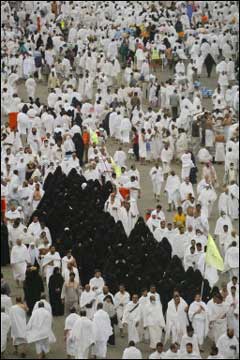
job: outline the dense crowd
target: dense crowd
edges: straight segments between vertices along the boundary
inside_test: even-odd
[[[64,335],[67,358],[85,359],[91,354],[94,358],[106,358],[108,347],[117,345],[116,333],[128,338],[128,346],[121,355],[123,359],[143,358],[136,344],[147,342],[152,352],[150,359],[201,359],[203,355],[211,359],[237,359],[239,352],[239,237],[236,230],[239,213],[239,119],[238,52],[239,16],[238,1],[124,1],[118,2],[104,1],[32,1],[14,2],[2,1],[1,6],[1,131],[1,260],[3,268],[10,264],[19,295],[12,301],[10,287],[1,275],[1,353],[9,352],[9,329],[16,354],[26,357],[27,345],[34,342],[38,358],[44,358],[50,350],[50,344],[59,342],[52,330],[55,317],[65,315]],[[144,192],[142,170],[150,165],[148,186],[153,188],[152,208],[144,219],[138,207]],[[204,88],[203,84],[217,74],[216,89]],[[215,261],[209,262],[207,258],[210,247],[214,250]],[[224,175],[221,180],[217,175],[216,166],[220,166]],[[209,225],[213,215],[218,218],[212,229]],[[163,73],[170,75],[166,82],[161,79]],[[161,204],[167,196],[168,210]],[[39,96],[39,88],[44,86],[45,94]]]

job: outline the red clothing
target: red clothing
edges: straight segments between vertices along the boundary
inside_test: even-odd
[[[140,135],[136,134],[133,139],[133,144],[138,144],[139,142],[139,136]]]

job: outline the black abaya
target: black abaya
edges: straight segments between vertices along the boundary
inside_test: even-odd
[[[64,315],[64,306],[62,303],[61,297],[61,293],[64,281],[63,277],[59,272],[58,274],[54,274],[50,277],[49,282],[49,298],[52,309],[52,312],[53,316],[60,316]]]
[[[29,315],[31,315],[34,306],[36,302],[40,300],[41,296],[41,293],[45,292],[44,291],[44,287],[42,277],[39,275],[38,270],[30,271],[32,270],[27,270],[26,274],[26,278],[23,285],[24,294],[26,303],[29,309]]]
[[[7,226],[3,223],[1,223],[1,266],[5,266],[9,264],[10,262],[9,248],[8,239],[8,231]]]

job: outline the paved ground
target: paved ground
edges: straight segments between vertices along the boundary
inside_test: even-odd
[[[155,202],[153,198],[152,187],[149,176],[149,173],[151,166],[147,165],[143,166],[137,165],[141,175],[142,198],[139,201],[139,208],[142,215],[145,214],[146,209],[155,207]],[[57,338],[57,344],[52,345],[52,349],[48,357],[52,359],[66,359],[63,334],[64,322],[64,317],[60,317],[58,318],[54,318],[54,332]],[[117,330],[116,345],[115,347],[109,347],[107,358],[110,359],[120,359],[123,351],[127,344],[127,338],[122,339],[118,336],[118,332]],[[6,279],[8,280],[11,286],[13,301],[17,294],[18,295],[22,294],[22,290],[16,288],[12,278],[12,273],[10,267],[4,267],[2,270]],[[203,85],[212,89],[216,89],[217,80],[216,75],[211,79],[207,79],[204,74],[201,80]],[[46,84],[40,82],[36,94],[43,101],[45,102],[47,93]],[[27,351],[27,358],[32,359],[36,358],[34,346],[30,344]],[[146,344],[140,344],[139,348],[143,351],[143,355],[145,359],[149,357],[149,346]],[[218,217],[217,207],[210,220],[210,226],[212,232]],[[6,358],[13,359],[19,358],[13,355],[13,348],[10,341],[6,354]],[[108,148],[112,156],[113,155],[118,146],[116,143],[110,140],[108,143]],[[223,166],[217,165],[215,167],[217,172],[220,184],[222,184],[223,174]],[[172,76],[168,71],[167,71],[157,73],[162,82]],[[26,100],[26,92],[23,84],[20,84],[19,89],[19,93],[22,98]],[[167,209],[167,200],[166,196],[163,192],[160,199],[164,209]],[[202,357],[206,359],[209,354],[210,344],[209,340],[207,340],[205,346],[206,350]],[[173,167],[179,175],[180,173],[180,166],[174,163]],[[167,220],[171,221],[173,217],[173,213],[167,213],[166,211]],[[211,108],[211,104],[209,100],[204,100],[204,106]],[[199,170],[198,177],[201,178],[201,165],[199,164]],[[234,227],[238,228],[238,223],[236,223]],[[128,160],[128,164],[129,166],[132,162]],[[127,146],[123,149],[127,150]]]

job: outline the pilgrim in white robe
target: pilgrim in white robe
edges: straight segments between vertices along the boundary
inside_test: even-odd
[[[238,303],[234,312],[234,318],[233,327],[235,335],[239,341],[239,303]]]
[[[193,347],[193,353],[197,354],[199,357],[200,353],[198,343],[198,339],[197,335],[193,334],[194,335],[190,336],[188,334],[184,334],[181,341],[179,353],[181,354],[182,358],[186,358],[182,355],[186,353],[186,345],[189,343],[191,343]]]
[[[168,306],[166,316],[166,331],[165,342],[166,344],[167,340],[171,338],[171,342],[174,343],[176,342],[181,343],[182,336],[186,333],[186,329],[188,325],[188,321],[186,312],[187,304],[184,300],[185,299],[180,298],[180,304],[179,302],[177,309],[173,298],[168,304]]]
[[[147,327],[149,331],[150,339],[150,347],[151,349],[155,349],[158,342],[161,342],[162,338],[162,332],[164,328],[165,330],[165,322],[162,311],[162,306],[160,302],[148,302],[150,303],[146,305],[144,313],[144,327]]]
[[[27,98],[32,97],[32,99],[35,99],[36,85],[36,81],[32,78],[28,78],[25,83],[26,88],[28,96],[29,97]]]
[[[135,342],[135,344],[139,342],[140,341],[139,336],[138,326],[140,321],[141,316],[140,315],[140,304],[138,303],[133,303],[132,301],[127,304],[125,309],[123,315],[122,323],[128,325],[128,342],[133,341]]]
[[[65,320],[65,325],[64,329],[66,338],[66,352],[68,356],[74,356],[75,354],[75,345],[71,336],[73,327],[76,321],[80,319],[80,317],[79,315],[75,313],[72,313],[68,315]]]
[[[31,264],[31,260],[27,249],[27,247],[23,244],[19,245],[14,245],[11,252],[11,258],[10,260],[13,272],[13,276],[16,281],[24,281],[25,279],[25,275],[27,267],[27,263]]]
[[[27,343],[27,338],[26,340],[27,333],[26,328],[27,330],[26,317],[26,311],[18,304],[14,305],[13,305],[9,312],[9,316],[11,324],[11,336],[13,340],[13,345],[16,346]]]
[[[55,335],[53,334],[52,327],[52,314],[47,310],[43,306],[33,311],[30,319],[27,325],[27,343],[35,343],[36,349],[36,353],[40,355],[43,351],[46,355],[50,350],[49,345],[51,343],[55,343],[56,341]]]
[[[13,304],[12,305],[12,301],[11,297],[5,294],[1,294],[1,309],[4,309],[5,313],[8,314],[9,314],[10,308],[11,308]]]
[[[44,309],[48,311],[49,311],[50,314],[52,314],[52,308],[50,304],[47,300],[43,299],[42,299],[38,301],[37,301],[34,306],[33,308],[33,312],[34,311],[38,309],[38,305],[41,301],[44,305]]]
[[[1,311],[1,354],[6,350],[7,344],[7,340],[9,329],[10,331],[11,324],[9,315],[4,312]]]
[[[88,356],[91,345],[95,343],[95,337],[94,333],[93,322],[86,317],[80,317],[80,318],[76,320],[73,326],[71,335],[71,339],[74,343],[75,352],[74,357],[75,355],[75,359],[88,359]]]
[[[48,286],[49,281],[50,277],[53,273],[54,268],[57,267],[60,269],[61,263],[61,258],[58,252],[56,252],[53,254],[50,252],[44,256],[44,257],[42,261],[42,268],[44,272],[45,273],[47,286]]]
[[[121,122],[120,129],[121,139],[120,139],[123,144],[126,143],[128,144],[130,141],[130,133],[132,125],[131,124],[130,120],[126,117],[124,117]]]
[[[229,194],[225,192],[224,192],[220,194],[218,202],[218,207],[219,213],[220,215],[222,211],[223,212],[227,215],[229,215]]]
[[[236,183],[228,186],[229,194],[229,211],[231,219],[236,220],[239,218],[239,188],[237,184]]]
[[[235,276],[239,277],[239,248],[236,246],[232,246],[227,249],[224,260],[224,265],[225,271],[229,271],[230,276],[231,280],[233,276]]]
[[[131,206],[130,207],[128,211],[124,206],[122,206],[119,211],[119,219],[122,223],[127,236],[129,236],[134,227],[136,223],[138,218],[138,215],[135,208]]]
[[[206,304],[202,301],[195,301],[190,305],[188,315],[189,313],[189,320],[191,321],[192,325],[192,326],[197,337],[197,343],[201,346],[202,346],[207,335],[208,331],[208,325],[207,308]]]
[[[119,329],[123,329],[123,325],[122,321],[123,317],[123,314],[127,305],[130,301],[130,294],[127,292],[126,291],[123,293],[119,291],[119,292],[116,293],[114,298],[114,302],[117,314],[118,320],[118,325]]]
[[[119,198],[117,197],[115,197],[113,202],[112,202],[111,198],[111,194],[110,197],[106,202],[104,208],[105,212],[111,213],[109,214],[114,218],[115,222],[119,221],[119,214],[121,207],[121,202]]]
[[[224,359],[237,359],[239,354],[239,343],[235,335],[233,338],[230,338],[227,334],[223,334],[218,340],[218,341],[216,344],[217,348],[218,348],[220,353],[223,355]]]
[[[142,355],[140,350],[133,346],[129,346],[131,347],[126,348],[123,353],[122,359],[142,359]]]
[[[185,153],[181,156],[182,166],[182,172],[181,174],[182,180],[189,177],[190,175],[191,168],[195,167],[191,159],[191,154],[189,153]]]
[[[94,355],[98,358],[102,359],[106,358],[107,352],[107,345],[109,337],[113,334],[113,330],[112,330],[110,318],[107,312],[101,309],[94,314],[93,321],[93,327],[95,342],[95,344],[93,348],[92,353]]]
[[[163,358],[166,359],[180,359],[180,356],[179,351],[175,352],[174,352],[170,349],[166,351]]]
[[[154,196],[159,198],[160,196],[162,184],[164,181],[163,172],[161,167],[158,167],[158,169],[155,165],[150,171],[149,175],[150,175],[152,181],[153,189]]]
[[[227,329],[227,315],[229,307],[229,305],[223,302],[223,303],[218,304],[213,302],[213,299],[208,302],[207,306],[208,312],[209,326],[209,330],[208,337],[210,337],[210,339],[214,340],[215,343],[217,343],[219,338],[224,334],[226,333]]]
[[[87,291],[85,290],[84,290],[81,295],[80,298],[80,306],[81,310],[85,310],[87,315],[87,318],[91,320],[92,320],[96,309],[96,292],[92,290]]]
[[[121,151],[120,149],[116,151],[114,155],[113,159],[116,164],[121,167],[125,166],[125,163],[127,159],[126,153],[122,150]]]
[[[198,198],[198,200],[202,206],[202,211],[208,219],[210,217],[213,209],[214,204],[217,199],[217,195],[214,189],[209,187],[205,187],[201,192]]]
[[[223,227],[224,225],[228,225],[228,230],[231,231],[233,226],[232,227],[232,223],[230,217],[225,214],[222,214],[218,219],[216,223],[214,234],[214,235],[218,236],[224,232]]]
[[[181,185],[179,176],[178,175],[174,175],[174,176],[170,174],[167,179],[165,188],[165,192],[166,190],[168,194],[168,204],[170,205],[173,203],[176,208],[178,207],[178,203],[180,199],[180,185]]]

